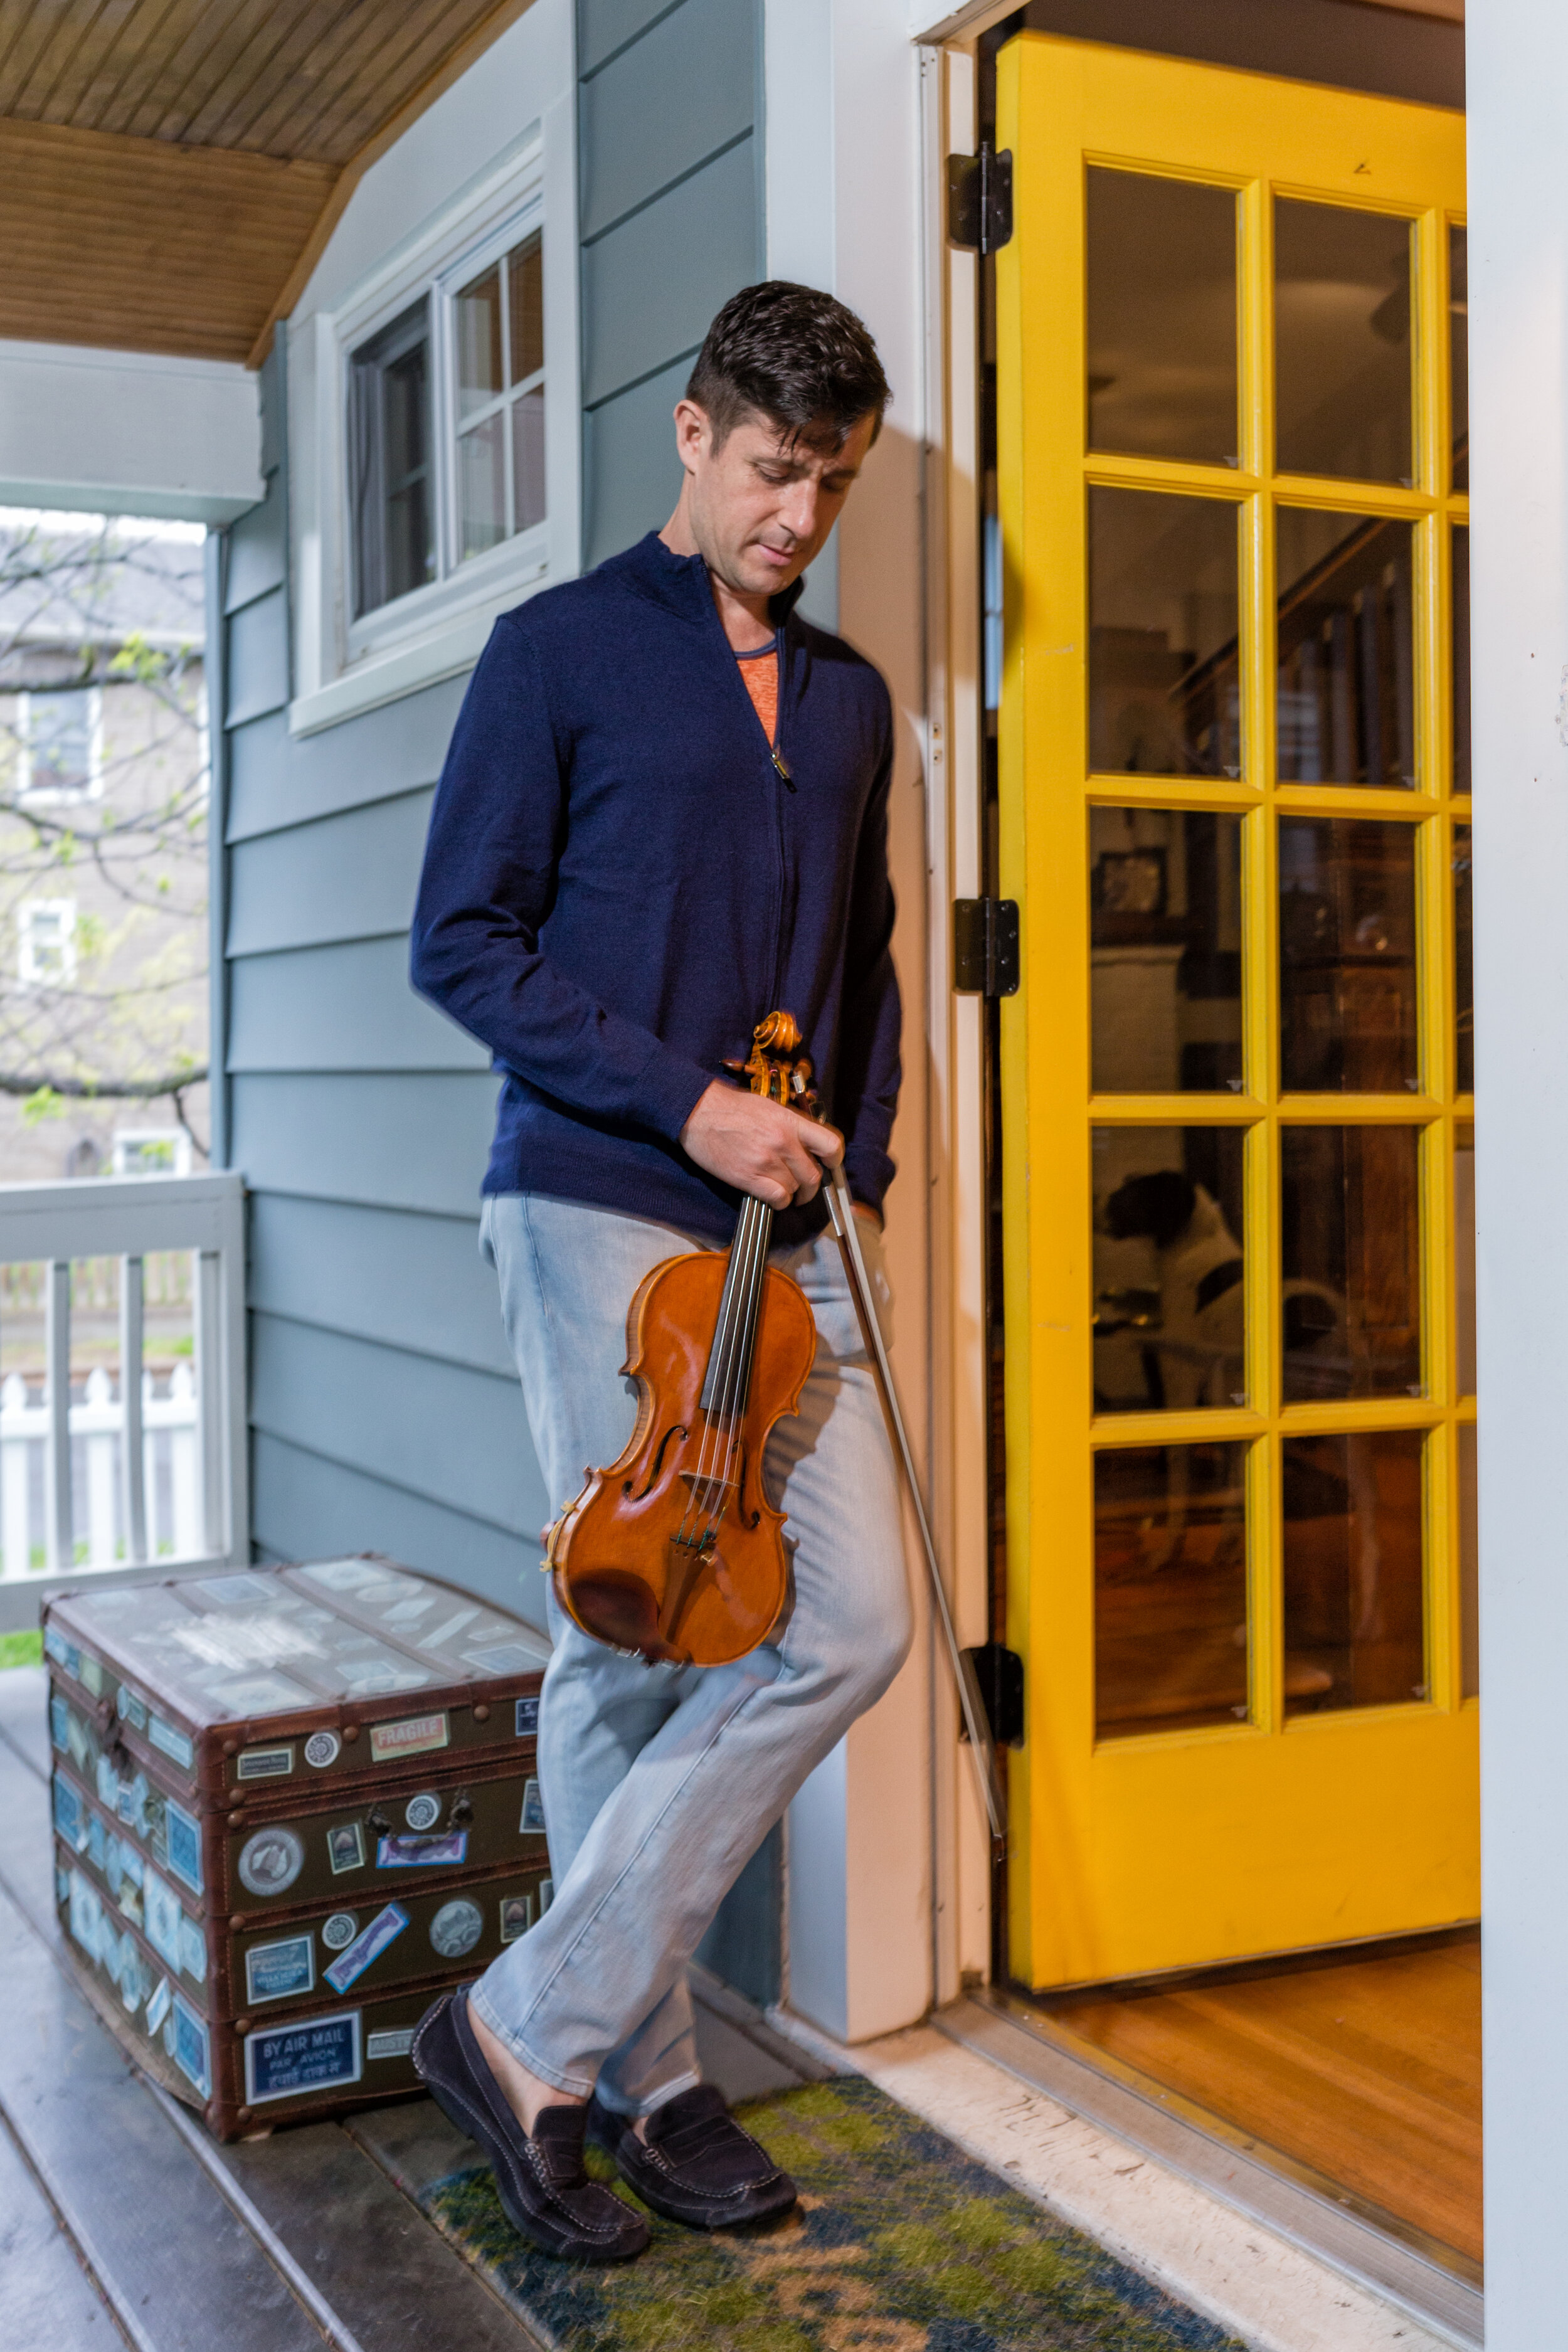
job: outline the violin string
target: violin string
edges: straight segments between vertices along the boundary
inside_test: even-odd
[[[703,1536],[710,1536],[721,1517],[741,1450],[741,1432],[763,1292],[765,1285],[767,1246],[772,1217],[765,1204],[756,1202],[746,1256],[745,1279],[741,1294],[740,1328],[729,1374],[723,1430],[724,1455],[721,1482],[716,1489],[716,1502]]]
[[[746,1201],[731,1255],[731,1275],[718,1381],[704,1433],[704,1442],[699,1465],[700,1486],[694,1486],[693,1497],[704,1520],[698,1544],[707,1541],[723,1507],[721,1480],[729,1446],[729,1427],[733,1407],[746,1318],[745,1304],[751,1279],[759,1202]],[[716,1492],[719,1498],[717,1514],[712,1506]]]
[[[731,1252],[712,1349],[712,1360],[720,1377],[713,1391],[716,1405],[720,1395],[727,1392],[730,1385],[730,1368],[742,1289],[742,1275],[752,1211],[757,1204],[749,1199],[744,1206]],[[675,1540],[683,1544],[689,1539],[693,1512],[703,1508],[700,1498],[713,1475],[715,1449],[719,1441],[713,1406],[707,1412],[698,1462],[689,1486],[688,1504]]]

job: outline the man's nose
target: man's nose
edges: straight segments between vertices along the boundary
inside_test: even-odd
[[[818,497],[818,487],[809,480],[791,485],[783,504],[782,518],[797,541],[810,540],[816,529]]]

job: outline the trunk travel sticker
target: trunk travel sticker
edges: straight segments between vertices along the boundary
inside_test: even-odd
[[[338,1994],[344,1994],[371,1964],[407,1927],[409,1916],[398,1904],[388,1904],[323,1972],[325,1980]]]
[[[372,1760],[384,1762],[446,1748],[449,1742],[448,1715],[445,1711],[372,1725],[369,1730]]]
[[[361,2011],[357,2010],[253,2032],[245,2041],[246,2102],[248,2105],[356,2083],[361,2077]]]
[[[293,1885],[304,1865],[304,1842],[291,1827],[276,1824],[255,1832],[241,1849],[237,1873],[244,1886],[251,1895],[265,1898],[281,1894]]]
[[[467,1859],[468,1832],[450,1832],[438,1836],[391,1835],[377,1840],[377,1868],[419,1868],[461,1864]]]
[[[313,1991],[315,1981],[312,1936],[309,1932],[250,1948],[246,1955],[247,1998],[250,2005]]]

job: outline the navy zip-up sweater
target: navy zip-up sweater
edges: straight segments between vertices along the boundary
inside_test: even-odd
[[[485,1192],[536,1191],[671,1223],[720,1242],[731,1237],[740,1196],[696,1167],[679,1147],[679,1133],[708,1084],[749,1053],[753,1025],[776,1006],[795,1014],[815,1064],[824,1115],[846,1133],[846,1169],[856,1197],[879,1207],[893,1170],[888,1149],[899,1084],[900,999],[889,950],[894,909],[885,852],[892,736],[889,698],[879,674],[844,643],[792,613],[799,587],[779,596],[779,772],[720,620],[701,558],[678,557],[652,534],[583,579],[549,591],[499,618],[466,695],[435,803],[411,940],[413,983],[489,1049],[504,1078]],[[826,1222],[820,1199],[778,1218],[780,1241],[804,1239]]]

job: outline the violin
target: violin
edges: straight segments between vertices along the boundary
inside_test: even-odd
[[[816,1352],[816,1330],[809,1303],[794,1279],[767,1263],[774,1213],[763,1201],[745,1199],[729,1251],[697,1251],[661,1261],[641,1282],[628,1307],[626,1374],[637,1383],[638,1411],[631,1439],[616,1463],[589,1472],[582,1493],[550,1529],[544,1567],[568,1615],[592,1637],[649,1662],[715,1666],[742,1657],[765,1640],[784,1611],[790,1585],[782,1513],[769,1502],[762,1475],[766,1441],[777,1420],[795,1412]],[[775,1010],[755,1027],[750,1058],[726,1066],[744,1075],[753,1091],[815,1118],[818,1107],[799,1028],[790,1013]]]

